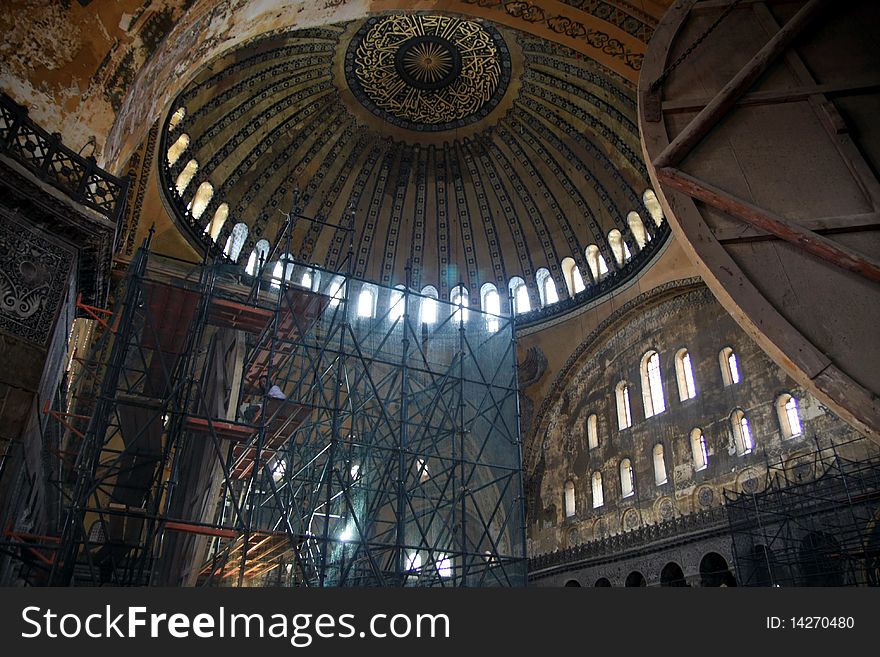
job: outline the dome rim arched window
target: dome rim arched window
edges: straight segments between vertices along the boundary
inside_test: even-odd
[[[388,320],[395,321],[403,319],[406,309],[406,288],[403,284],[398,284],[390,291],[388,311]]]
[[[650,217],[657,227],[662,225],[664,218],[663,210],[658,198],[654,190],[648,187],[643,193],[642,197],[643,203]]]
[[[232,262],[237,262],[247,238],[249,230],[247,225],[243,222],[238,222],[233,227],[230,233],[224,248],[224,253]]]
[[[256,268],[262,260],[262,268],[265,268],[266,264],[266,260],[270,246],[268,240],[262,239],[257,241],[248,259],[245,269],[245,273],[254,276],[260,275]]]
[[[361,319],[370,319],[375,318],[377,305],[378,291],[378,287],[371,283],[363,283],[358,293],[358,299],[356,311],[356,316]]]
[[[463,284],[459,284],[450,291],[450,304],[453,306],[452,317],[453,322],[467,322],[469,314],[469,294],[468,290]]]
[[[481,307],[486,319],[486,327],[488,332],[493,333],[497,331],[500,327],[501,303],[501,299],[496,286],[492,282],[488,282],[481,285],[480,292]]]
[[[543,267],[536,270],[535,278],[542,307],[546,307],[554,304],[559,301],[558,291],[549,269]]]
[[[568,293],[571,298],[578,294],[586,289],[582,274],[574,258],[569,256],[563,259],[561,265]]]
[[[420,293],[420,300],[419,317],[420,323],[428,325],[435,324],[438,320],[438,316],[439,294],[437,289],[432,285],[428,285],[423,287]]]
[[[513,276],[508,283],[508,288],[511,294],[513,305],[513,315],[520,315],[531,311],[531,302],[529,298],[527,285],[524,279],[519,276]]]

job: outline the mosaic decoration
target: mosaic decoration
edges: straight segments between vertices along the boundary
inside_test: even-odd
[[[346,78],[355,96],[374,114],[397,126],[420,131],[437,131],[457,128],[485,117],[499,102],[508,86],[511,68],[508,50],[500,34],[490,26],[456,18],[433,15],[393,15],[369,19],[357,33],[347,49],[345,61]]]

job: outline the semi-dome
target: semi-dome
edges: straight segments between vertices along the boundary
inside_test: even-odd
[[[346,233],[333,227],[354,221],[354,274],[388,285],[433,286],[443,298],[463,284],[475,304],[487,283],[514,294],[519,312],[541,317],[606,293],[638,272],[668,235],[639,154],[635,91],[630,83],[595,62],[561,45],[487,22],[435,14],[386,14],[362,20],[268,36],[225,54],[201,70],[172,104],[162,131],[162,184],[170,207],[190,241],[202,248],[214,248],[242,264],[264,253],[294,205],[303,218],[296,220],[291,255],[298,260],[336,270],[349,249]]]

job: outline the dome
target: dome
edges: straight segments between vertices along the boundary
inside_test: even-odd
[[[243,263],[266,241],[271,243],[291,211],[295,211],[291,256],[333,271],[340,268],[349,248],[346,227],[353,225],[354,274],[385,285],[434,286],[443,298],[460,285],[475,293],[488,283],[506,291],[512,280],[526,282],[529,317],[545,317],[607,293],[636,274],[662,244],[669,230],[656,209],[639,152],[635,94],[632,84],[572,49],[489,22],[437,14],[389,14],[265,37],[224,54],[200,70],[171,105],[162,131],[162,186],[171,211],[188,239],[200,249],[213,249]]]

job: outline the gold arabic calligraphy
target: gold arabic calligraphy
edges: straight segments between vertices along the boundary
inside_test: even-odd
[[[501,64],[497,47],[489,33],[477,23],[444,16],[396,15],[379,20],[364,36],[356,51],[354,72],[364,93],[380,109],[408,122],[433,125],[451,123],[473,115],[492,98],[501,81]],[[429,40],[409,46],[409,42],[420,37],[437,37],[452,45],[457,51],[461,64],[459,73],[445,85],[435,89],[419,89],[407,83],[396,68],[397,51],[408,44],[401,63],[404,70],[412,79],[426,83],[436,83],[449,76],[453,69],[453,55],[443,46]]]

